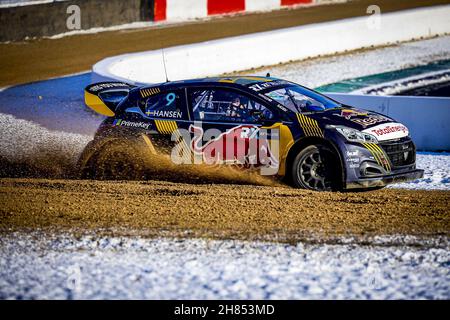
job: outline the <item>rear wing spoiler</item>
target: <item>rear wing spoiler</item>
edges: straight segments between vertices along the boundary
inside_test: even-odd
[[[127,97],[130,90],[136,86],[121,82],[101,82],[99,83],[95,83],[90,85],[85,88],[85,104],[90,108],[96,112],[103,115],[111,117],[115,115],[115,110],[118,104],[122,101]]]

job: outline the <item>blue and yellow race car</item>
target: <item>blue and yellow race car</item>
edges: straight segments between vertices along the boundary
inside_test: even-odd
[[[85,178],[110,179],[136,179],[147,178],[145,160],[161,153],[180,165],[230,165],[259,170],[261,174],[281,176],[293,186],[320,191],[379,188],[391,183],[421,178],[424,171],[416,168],[416,151],[406,126],[384,115],[347,106],[315,91],[288,81],[269,77],[249,77],[221,77],[169,82],[145,86],[135,86],[120,82],[104,82],[92,84],[85,89],[85,103],[95,111],[107,117],[100,126],[93,141],[86,147],[79,161],[81,175]]]

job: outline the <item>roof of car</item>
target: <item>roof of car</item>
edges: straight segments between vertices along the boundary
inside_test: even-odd
[[[283,84],[287,83],[287,81],[276,78],[271,77],[251,76],[234,76],[232,77],[215,77],[195,79],[175,81],[171,81],[163,83],[141,87],[139,88],[141,89],[159,87],[168,87],[180,85],[207,85],[230,84],[236,87],[243,87],[247,88],[254,85],[267,84],[271,87],[271,86]]]

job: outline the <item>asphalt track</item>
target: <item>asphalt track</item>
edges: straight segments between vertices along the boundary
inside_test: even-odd
[[[83,134],[93,136],[100,123],[105,118],[88,109],[84,103],[84,88],[91,83],[91,72],[69,76],[15,86],[9,87],[0,92],[0,113],[9,114],[13,115],[18,118],[28,120],[38,124],[50,130]]]

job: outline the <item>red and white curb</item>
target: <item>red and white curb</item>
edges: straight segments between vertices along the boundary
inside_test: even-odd
[[[178,21],[195,19],[200,18],[204,18],[215,15],[228,14],[243,12],[252,12],[259,11],[274,10],[289,6],[305,4],[312,4],[319,1],[315,0],[225,0],[155,0],[154,5],[154,21]]]

